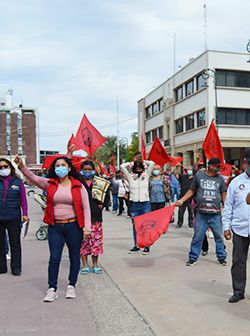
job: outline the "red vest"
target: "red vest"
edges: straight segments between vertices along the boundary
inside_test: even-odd
[[[84,223],[84,215],[83,210],[81,193],[82,183],[79,181],[71,177],[70,179],[71,181],[71,190],[73,201],[73,205],[78,223],[81,229],[85,226]],[[58,188],[58,180],[56,179],[50,179],[48,180],[49,186],[47,190],[47,204],[43,221],[47,224],[53,225],[55,221],[54,218],[54,204],[53,199],[56,192]]]

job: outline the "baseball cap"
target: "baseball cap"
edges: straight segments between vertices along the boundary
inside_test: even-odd
[[[216,158],[212,158],[208,161],[208,165],[220,165],[221,163],[220,159],[215,157]],[[249,158],[250,160],[250,157]]]

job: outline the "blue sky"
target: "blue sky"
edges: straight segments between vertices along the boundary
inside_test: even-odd
[[[244,52],[250,35],[250,26],[249,22],[250,0],[174,0],[98,0],[10,0],[0,0],[1,19],[0,24],[0,87],[12,88],[14,92],[14,103],[38,107],[40,123],[40,149],[54,149],[64,152],[71,133],[75,133],[84,112],[103,135],[116,135],[116,96],[119,100],[120,128],[120,136],[130,138],[131,133],[137,130],[137,101],[159,84],[173,74],[173,36],[176,32],[176,67],[187,64],[189,58],[197,56],[204,51],[204,35],[203,4],[207,3],[208,31],[208,49]]]

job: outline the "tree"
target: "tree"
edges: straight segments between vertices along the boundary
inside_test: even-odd
[[[130,147],[129,145],[128,161],[132,161],[137,151],[138,153],[139,149],[139,141],[138,134],[137,132],[133,132],[131,138],[132,136],[132,141]]]
[[[117,153],[117,136],[107,136],[106,139],[107,139],[105,143],[95,152],[94,157],[96,159],[100,162],[105,165],[107,165],[111,164],[112,157],[113,155],[116,159]],[[124,157],[125,160],[127,160],[127,153],[126,144],[124,144],[121,140],[120,142],[120,157],[121,161]]]

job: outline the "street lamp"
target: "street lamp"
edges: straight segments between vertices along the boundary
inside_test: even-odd
[[[126,143],[126,150],[127,154],[126,152],[127,156],[126,161],[128,158],[128,138],[124,137],[123,136],[120,140],[121,144],[122,143],[124,139]]]
[[[208,83],[208,79],[211,78],[213,79],[215,94],[215,119],[217,130],[218,132],[218,113],[217,108],[218,110],[217,99],[217,84],[216,71],[212,69],[207,68],[206,70],[205,68],[202,74],[202,78],[204,79],[204,83],[203,87],[209,88],[207,87],[209,87]]]
[[[250,63],[250,39],[247,44],[246,49],[248,51],[249,55],[249,60],[248,58],[247,63]]]

